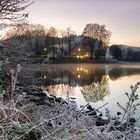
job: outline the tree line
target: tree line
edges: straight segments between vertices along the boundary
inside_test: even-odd
[[[134,62],[140,62],[140,48],[132,47],[121,45],[111,45],[110,48],[110,53],[113,57],[114,58],[121,61],[134,61],[132,62],[136,61]]]
[[[52,58],[59,57],[63,58],[64,57],[72,58],[72,50],[76,41],[77,37],[78,37],[75,31],[74,31],[70,28],[69,27],[64,30],[60,30],[53,27],[48,28],[47,30],[43,25],[39,24],[31,24],[27,22],[22,22],[24,23],[18,23],[13,26],[7,31],[5,35],[6,39],[11,39],[12,37],[12,41],[16,42],[16,45],[22,46],[26,46],[26,50],[32,52],[33,52],[37,55],[50,54]],[[107,30],[106,31],[105,25],[100,25],[96,23],[97,24],[87,24],[84,29],[82,34],[79,36],[82,38],[81,42],[86,42],[90,48],[90,51],[92,57],[94,55],[99,57],[102,51],[109,47],[109,42],[111,34],[111,32]]]

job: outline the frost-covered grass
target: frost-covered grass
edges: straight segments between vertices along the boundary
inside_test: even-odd
[[[76,106],[72,104],[66,104],[55,102],[55,103],[44,106],[39,107],[31,113],[30,117],[33,119],[33,122],[36,122],[35,126],[39,127],[43,130],[42,134],[43,134],[42,140],[50,139],[57,140],[61,139],[66,140],[70,140],[74,139],[79,140],[94,140],[139,140],[140,138],[140,132],[136,131],[134,127],[134,126],[125,127],[120,122],[117,126],[116,124],[116,120],[110,120],[108,124],[100,126],[97,126],[96,123],[98,121],[96,117],[87,115],[83,112],[87,105],[84,106],[81,110],[77,110]]]
[[[10,139],[11,132],[13,128],[21,128],[23,121],[22,119],[27,122],[31,122],[28,116],[22,111],[22,107],[20,107],[19,102],[20,104],[23,99],[23,96],[21,95],[16,95],[15,92],[16,85],[18,74],[21,70],[21,66],[19,65],[17,65],[16,73],[14,70],[12,70],[10,71],[11,75],[11,91],[9,91],[8,95],[6,95],[9,98],[6,100],[4,100],[5,93],[6,94],[5,90],[1,89],[0,98],[0,139],[1,139],[5,140]]]
[[[108,117],[109,122],[104,125],[97,126],[97,121],[100,119],[95,116],[88,115],[85,110],[87,108],[88,104],[84,106],[78,111],[76,104],[70,98],[67,102],[62,99],[58,101],[55,96],[51,101],[47,97],[44,105],[38,106],[28,101],[27,96],[24,92],[20,95],[16,94],[15,90],[18,74],[22,68],[18,64],[16,71],[11,70],[11,90],[9,94],[9,100],[4,100],[4,94],[5,94],[4,90],[1,90],[0,99],[0,139],[5,140],[11,139],[16,140],[21,139],[19,140],[27,139],[29,140],[34,138],[34,140],[38,139],[45,140],[104,140],[140,140],[140,132],[135,130],[135,119],[133,117],[134,112],[137,111],[137,107],[139,104],[137,103],[138,97],[136,91],[140,83],[138,83],[134,86],[131,86],[131,93],[126,93],[127,98],[128,96],[128,101],[124,107],[118,103],[118,105],[122,110],[116,118]],[[32,131],[36,133],[32,133],[32,137],[30,136]],[[110,116],[109,111],[108,112],[108,116]],[[122,117],[119,115],[122,114]],[[99,117],[102,118],[102,116]]]

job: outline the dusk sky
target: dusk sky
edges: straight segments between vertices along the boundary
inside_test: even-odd
[[[112,32],[111,43],[112,44],[124,44],[128,45],[139,46],[140,48],[140,17],[139,19],[140,13],[140,0],[35,0],[35,3],[30,6],[27,10],[28,12],[29,10],[29,21],[33,23],[37,23],[45,25],[48,28],[53,26],[54,27],[61,29],[66,29],[67,27],[71,27],[77,34],[81,34],[86,24],[90,23],[94,23],[105,24],[107,29],[111,31]]]

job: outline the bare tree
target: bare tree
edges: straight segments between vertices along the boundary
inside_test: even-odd
[[[84,27],[83,36],[86,36],[97,40],[98,41],[102,41],[104,43],[104,47],[107,47],[108,46],[111,35],[111,32],[105,29],[105,25],[100,25],[96,23],[97,24],[87,24],[85,28]]]
[[[61,56],[63,59],[64,51],[64,39],[65,31],[64,30],[60,30],[61,41],[60,46],[61,52]]]
[[[18,20],[26,17],[28,16],[27,12],[26,14],[22,13],[19,13],[28,7],[32,2],[29,1],[31,0],[0,0],[0,19],[3,20],[15,20],[13,21]]]
[[[108,79],[107,75],[102,75],[101,81],[99,81],[96,83],[93,82],[89,85],[84,85],[81,91],[84,97],[87,102],[96,102],[101,101],[105,98],[104,97],[110,94],[109,85],[109,77]]]
[[[15,24],[11,27],[9,29],[5,34],[5,39],[9,40],[8,41],[8,44],[14,47],[14,50],[17,49],[21,51],[22,52],[29,52],[27,53],[35,52],[35,53],[37,52],[38,54],[42,51],[45,46],[45,39],[46,31],[44,26],[39,24],[28,24],[28,22],[22,22]]]
[[[9,38],[14,37],[21,36],[23,40],[23,36],[29,37],[29,36],[33,37],[34,36],[39,36],[44,35],[45,37],[46,32],[45,34],[45,29],[43,25],[37,24],[30,24],[27,22],[18,22],[20,23],[12,24],[14,25],[10,28],[9,29],[5,34],[5,38]]]
[[[107,30],[106,31],[105,25],[100,25],[96,23],[94,24],[87,24],[86,27],[85,27],[82,35],[87,37],[91,40],[92,40],[93,43],[89,43],[92,44],[91,49],[93,53],[93,50],[99,53],[101,49],[106,49],[109,45],[110,38],[111,36],[111,32]],[[93,57],[93,54],[92,55]]]
[[[24,35],[29,36],[44,35],[45,37],[46,32],[45,34],[45,29],[43,25],[37,24],[30,24],[27,22],[18,22],[20,23],[13,24],[13,25],[6,33],[5,37],[8,38],[16,36],[22,36]]]
[[[52,47],[53,51],[52,49],[53,53],[53,57],[52,55],[53,59],[55,56],[55,47],[56,39],[58,36],[58,32],[56,28],[52,27],[47,31],[47,36],[51,37],[51,43]]]
[[[40,24],[29,24],[28,30],[27,33],[26,31],[27,35],[36,36],[43,36],[41,35],[45,36],[46,34],[46,30],[44,26]]]
[[[28,17],[28,13],[22,13],[23,10],[27,8],[27,7],[33,3],[34,2],[32,2],[29,0],[0,0],[0,29],[7,28],[5,27],[10,26],[7,23],[7,21],[19,21],[27,17]],[[9,24],[11,24],[10,22]]]
[[[75,34],[75,32],[71,30],[72,29],[68,27],[65,32],[65,37],[67,37],[68,43],[68,53],[69,59],[71,57],[71,53],[72,45],[72,40]]]
[[[13,24],[13,26],[8,29],[10,30],[7,30],[5,34],[5,38],[10,38],[20,36],[26,35],[28,30],[28,23],[24,23],[26,22],[22,23]]]

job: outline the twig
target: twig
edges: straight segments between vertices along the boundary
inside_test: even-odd
[[[93,112],[97,111],[108,104],[109,103],[105,103],[105,104],[96,109],[94,109],[88,113],[87,114],[93,113]]]

